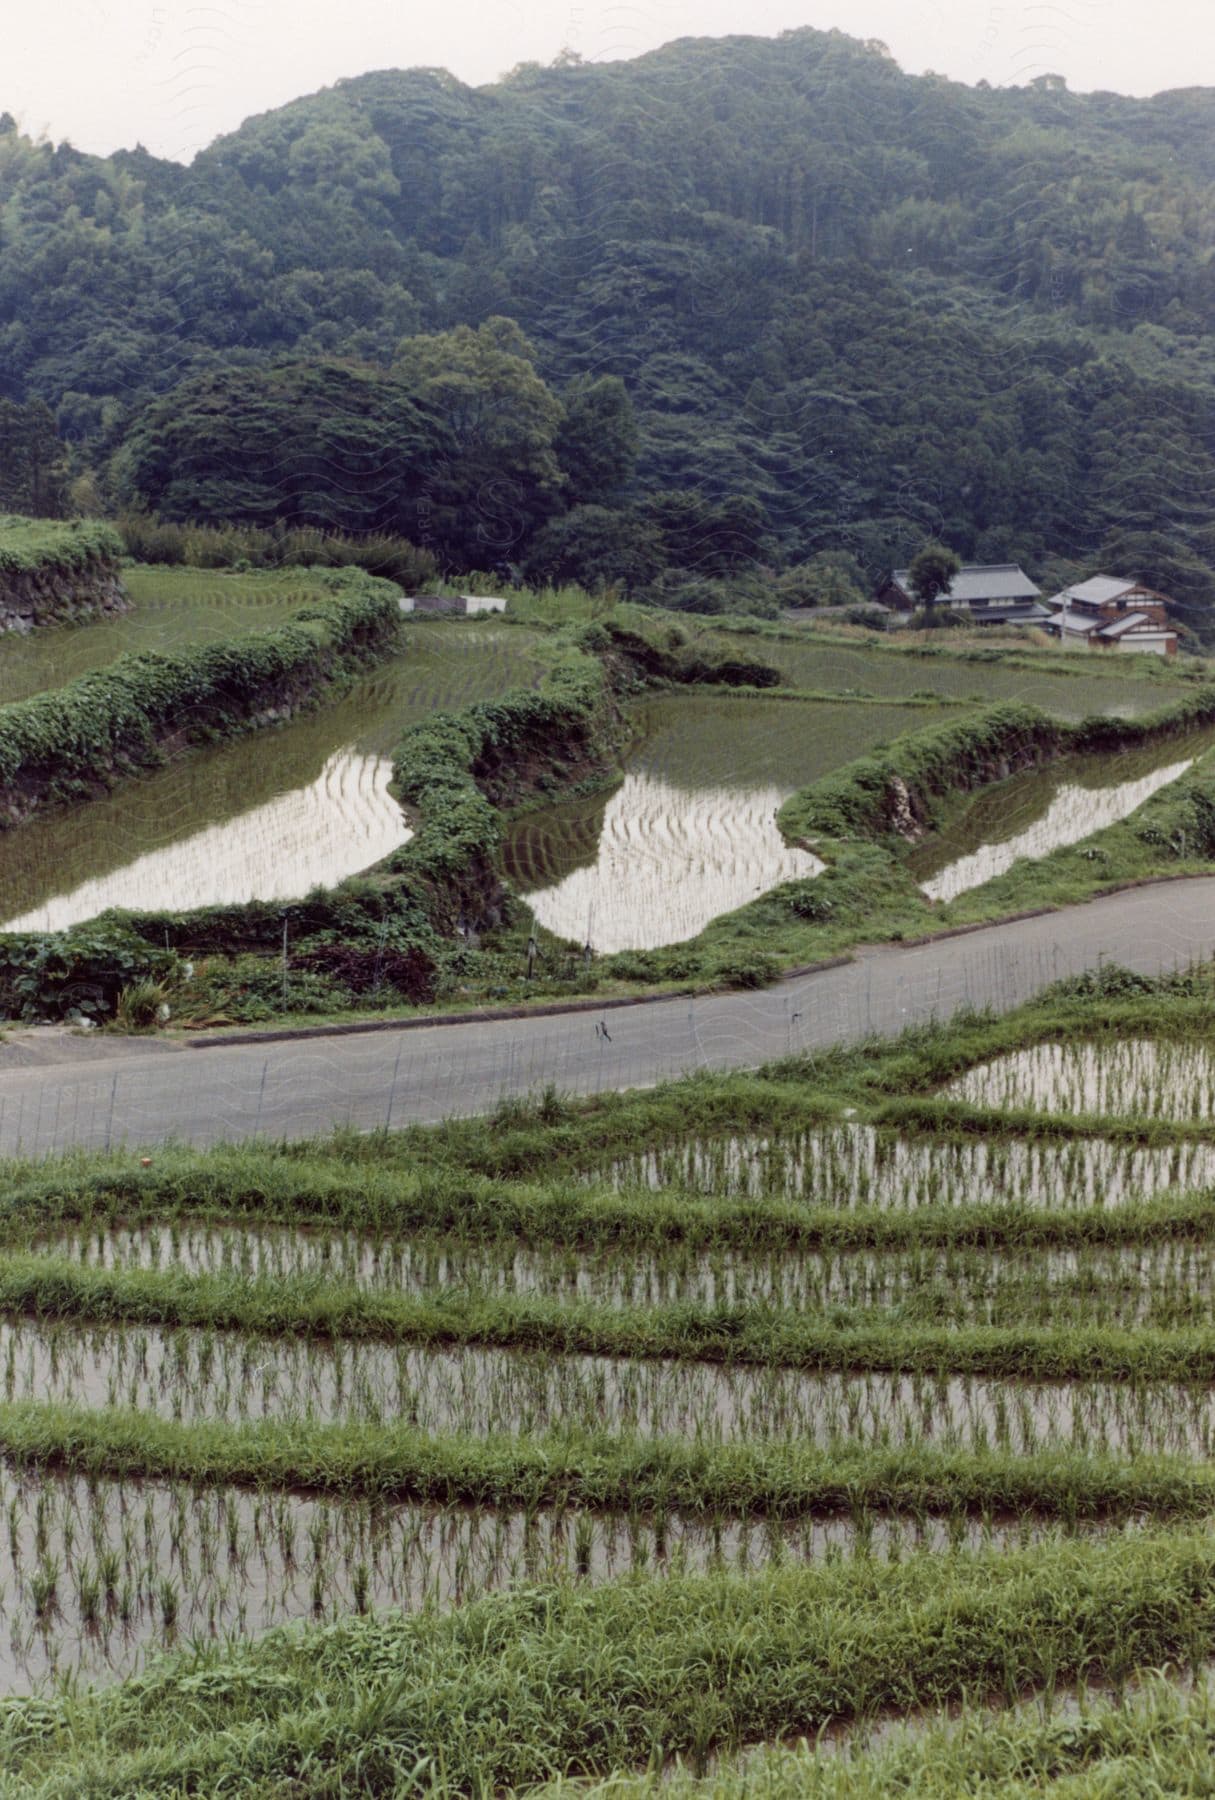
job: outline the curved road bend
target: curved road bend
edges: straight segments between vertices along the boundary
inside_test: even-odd
[[[92,1042],[82,1059],[7,1068],[0,1052],[0,1153],[41,1154],[73,1146],[150,1145],[172,1137],[199,1145],[252,1137],[299,1138],[345,1124],[364,1129],[491,1110],[503,1096],[534,1093],[549,1083],[575,1093],[649,1085],[695,1069],[747,1068],[786,1054],[852,1042],[973,1006],[1008,1010],[1056,979],[1108,960],[1150,975],[1215,955],[1215,878],[1203,877],[1128,891],[1051,914],[917,946],[865,949],[854,962],[758,992],[673,1000],[631,1008],[327,1038],[195,1050],[166,1043]]]

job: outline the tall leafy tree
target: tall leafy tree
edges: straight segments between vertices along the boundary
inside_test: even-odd
[[[938,542],[930,541],[920,548],[909,565],[908,578],[912,591],[926,611],[931,612],[940,596],[948,592],[954,577],[961,567],[961,561],[955,552]]]
[[[444,549],[452,558],[477,567],[506,559],[559,504],[564,479],[554,444],[563,417],[561,404],[536,371],[532,348],[514,320],[494,317],[475,330],[468,326],[403,339],[393,360],[393,378],[444,431],[453,447],[448,461],[434,470],[433,495],[436,525]]]
[[[68,480],[66,448],[58,434],[53,414],[43,401],[35,400],[24,406],[0,398],[0,510],[38,516],[59,517],[64,509]]]
[[[563,393],[564,417],[556,433],[555,450],[566,479],[566,497],[569,503],[602,505],[620,493],[632,477],[637,460],[638,436],[633,408],[623,381],[617,376],[592,377],[585,375],[577,377]]]

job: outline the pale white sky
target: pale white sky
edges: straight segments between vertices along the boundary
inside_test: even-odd
[[[765,34],[807,25],[882,39],[910,73],[933,69],[960,80],[1019,85],[1046,71],[1063,73],[1074,90],[1108,89],[1142,95],[1177,86],[1215,85],[1215,7],[1207,0],[879,0],[533,0],[211,0],[5,0],[0,109],[12,111],[24,129],[100,153],[139,141],[158,154],[183,160],[248,116],[367,69],[440,64],[471,85],[491,81],[521,60],[548,62],[566,45],[591,62],[631,57],[678,37]]]

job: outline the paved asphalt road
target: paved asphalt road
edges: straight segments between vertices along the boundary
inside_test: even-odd
[[[855,961],[764,990],[593,1012],[205,1049],[127,1040],[55,1040],[33,1051],[21,1039],[0,1051],[0,1153],[39,1154],[72,1146],[149,1145],[172,1138],[199,1144],[250,1137],[299,1138],[347,1123],[362,1129],[488,1111],[504,1096],[536,1092],[550,1082],[570,1093],[648,1085],[696,1069],[750,1068],[791,1051],[810,1051],[881,1034],[970,1006],[1010,1009],[1058,977],[1109,961],[1151,974],[1215,955],[1215,878],[1196,878],[1133,890],[1056,913],[918,946],[866,949]]]

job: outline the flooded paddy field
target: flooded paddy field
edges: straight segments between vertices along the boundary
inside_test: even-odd
[[[965,801],[945,828],[910,851],[906,862],[930,900],[947,901],[1006,872],[1019,858],[1041,859],[1060,847],[1074,844],[1130,816],[1154,794],[1183,776],[1215,743],[1215,732],[1209,730],[1100,756],[1069,758],[1040,770],[1027,772],[984,789]]]
[[[357,1234],[182,1222],[163,1225],[81,1229],[43,1239],[37,1248],[92,1268],[168,1270],[246,1280],[317,1278],[376,1291],[417,1295],[456,1291],[633,1306],[673,1304],[794,1308],[902,1309],[908,1317],[996,1325],[1013,1318],[1047,1324],[1121,1325],[1209,1319],[1215,1286],[1215,1248],[1187,1239],[1148,1245],[1094,1246],[1063,1250],[947,1250],[756,1253],[686,1249],[577,1251],[520,1244],[474,1244],[445,1238],[365,1238]]]
[[[1199,1041],[1113,1040],[1037,1045],[974,1067],[943,1090],[947,1096],[985,1107],[1023,1109],[1070,1115],[1087,1114],[1215,1124],[1215,1047]]]
[[[63,685],[128,653],[147,652],[167,653],[219,641],[285,623],[300,608],[333,594],[299,569],[234,573],[204,569],[137,566],[123,569],[121,579],[133,603],[131,612],[103,620],[40,629],[26,636],[7,634],[0,644],[0,705]]]
[[[795,1438],[804,1444],[1003,1449],[1022,1454],[1048,1449],[1210,1456],[1215,1445],[1215,1387],[1204,1383],[1006,1380],[954,1374],[803,1371],[776,1366],[719,1364],[472,1347],[435,1348],[361,1341],[334,1342],[145,1326],[94,1327],[21,1321],[0,1323],[0,1393],[6,1401],[34,1400],[136,1410],[175,1421],[354,1421],[476,1436],[570,1430],[633,1433],[705,1444]]]
[[[288,1493],[151,1481],[96,1479],[19,1472],[0,1466],[0,1692],[31,1692],[71,1678],[110,1682],[137,1671],[152,1655],[195,1643],[240,1639],[291,1621],[324,1621],[375,1608],[457,1604],[506,1587],[570,1579],[597,1582],[620,1576],[725,1567],[743,1572],[782,1558],[900,1560],[916,1552],[1019,1544],[1058,1537],[1059,1526],[1030,1518],[810,1517],[778,1522],[744,1518],[535,1510],[531,1512],[324,1501]]]
[[[1156,710],[1190,691],[1187,684],[1169,678],[1165,672],[1130,670],[1090,658],[1088,666],[1073,673],[1008,667],[997,661],[973,660],[950,654],[919,655],[899,648],[764,637],[709,631],[703,637],[722,653],[737,655],[743,650],[779,668],[787,684],[810,691],[850,693],[890,700],[927,696],[986,705],[1010,700],[1030,704],[1070,722],[1099,713],[1117,717],[1133,717]]]
[[[1000,1203],[1071,1209],[1124,1204],[1174,1188],[1194,1189],[1215,1181],[1215,1142],[1142,1147],[1094,1139],[1053,1141],[1012,1138],[958,1142],[929,1138],[902,1138],[870,1126],[846,1125],[799,1132],[687,1137],[675,1144],[616,1157],[582,1170],[586,1181],[606,1180],[618,1188],[675,1188],[727,1197],[786,1197],[843,1208],[876,1207],[900,1210],[935,1205],[962,1207]],[[972,1071],[945,1092],[984,1105],[1045,1106],[1036,1089],[1027,1095],[1024,1077],[995,1063]],[[1068,1104],[1052,1110],[1080,1110]]]
[[[431,715],[539,682],[544,671],[536,633],[495,623],[411,624],[400,653],[368,674],[336,702],[273,729],[194,753],[81,808],[51,811],[0,837],[0,929],[62,930],[109,907],[185,909],[201,905],[300,896],[319,883],[331,884],[374,864],[409,836],[407,821],[388,791],[391,752],[406,727]]]
[[[731,698],[679,695],[642,703],[634,712],[635,740],[625,760],[624,782],[610,794],[531,812],[509,832],[503,854],[508,877],[548,930],[604,953],[671,944],[697,934],[716,917],[738,908],[782,881],[816,875],[824,865],[813,855],[786,845],[775,823],[776,811],[794,791],[889,739],[934,722],[932,710],[895,706],[863,707],[738,696]]]

